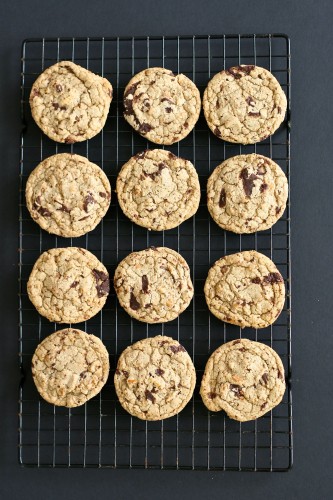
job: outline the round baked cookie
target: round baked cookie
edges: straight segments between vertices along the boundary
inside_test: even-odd
[[[287,107],[287,102],[285,94],[276,78],[266,69],[252,65],[240,65],[217,73],[209,82],[203,96],[203,110],[209,127],[216,136],[228,142],[246,144],[251,144],[262,141],[275,132],[284,120]]]
[[[222,321],[244,327],[263,328],[273,323],[282,311],[285,299],[285,287],[283,278],[273,262],[267,256],[255,251],[244,251],[220,258],[210,269],[205,283],[204,290],[207,304],[211,312]]]
[[[70,61],[61,61],[48,68],[37,78],[32,87],[29,100],[33,117],[36,123],[49,138],[55,141],[63,143],[70,143],[80,142],[93,137],[99,133],[105,125],[112,97],[112,86],[109,81]]]
[[[183,346],[177,341],[165,336],[157,336],[153,338],[147,338],[135,343],[124,350],[120,356],[114,378],[115,389],[120,403],[127,412],[134,416],[144,420],[160,420],[171,417],[179,413],[186,405],[192,397],[196,381],[196,373],[192,360]]]
[[[52,321],[60,323],[77,323],[85,321],[97,314],[105,304],[109,291],[109,275],[103,264],[91,253],[85,249],[74,247],[54,248],[44,252],[37,260],[30,275],[27,286],[27,290],[29,298],[40,314]]]
[[[288,196],[288,181],[281,168],[272,160],[261,155],[251,154],[235,156],[226,160],[215,168],[208,180],[207,189],[207,203],[210,214],[217,224],[224,229],[237,233],[252,233],[256,231],[270,229],[282,215],[285,209]]]
[[[64,153],[54,155],[42,161],[29,176],[26,187],[26,199],[27,207],[32,217],[42,228],[50,233],[65,237],[78,237],[94,229],[104,216],[110,205],[111,193],[111,188],[107,177],[101,168],[84,157],[73,154]]]
[[[174,228],[195,214],[198,208],[200,200],[200,187],[198,175],[194,167],[190,161],[178,157],[168,151],[160,149],[143,151],[130,159],[122,168],[118,176],[116,189],[119,203],[122,210],[134,223],[152,230],[159,231]]]
[[[240,421],[247,421],[257,419],[269,411],[280,403],[284,395],[286,386],[282,361],[276,352],[264,344],[244,339],[239,339],[227,343],[219,347],[210,357],[206,365],[201,384],[200,392],[203,402],[208,409],[214,412],[224,410],[230,418]]]
[[[194,293],[188,264],[182,256],[174,250],[164,247],[152,247],[141,251],[131,253],[121,261],[115,271],[114,284],[120,305],[135,319],[148,323],[160,323],[170,321],[176,318],[189,306]]]
[[[182,74],[176,75],[171,71],[163,68],[156,67],[144,70],[134,76],[126,86],[124,94],[124,117],[131,126],[144,137],[157,144],[170,145],[181,140],[190,133],[199,117],[201,105],[200,93],[196,86],[189,78]]]
[[[77,329],[67,328],[55,332],[44,339],[37,347],[32,359],[32,374],[37,390],[46,401],[57,406],[74,407],[80,406],[100,392],[107,380],[109,372],[109,358],[107,350],[100,339]]]

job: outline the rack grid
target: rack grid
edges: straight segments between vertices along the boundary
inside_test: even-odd
[[[279,164],[290,181],[290,39],[284,34],[236,35],[167,37],[25,39],[22,48],[22,89],[21,100],[22,122],[20,169],[19,218],[19,360],[21,375],[19,394],[19,461],[22,466],[49,467],[89,467],[267,471],[285,471],[291,467],[293,450],[292,433],[290,282],[290,200],[282,218],[269,230],[248,235],[238,235],[221,230],[210,218],[205,201],[207,179],[211,171],[225,159],[237,154],[256,152],[270,157]],[[261,143],[245,146],[226,143],[211,134],[202,114],[195,128],[187,138],[166,149],[193,162],[198,172],[202,191],[201,203],[197,214],[177,228],[161,232],[153,232],[132,224],[122,213],[113,192],[110,209],[104,219],[94,231],[80,238],[60,238],[46,233],[31,219],[26,207],[24,194],[27,177],[39,162],[52,154],[66,152],[81,154],[97,164],[105,171],[114,190],[118,170],[131,156],[145,149],[156,147],[133,131],[123,118],[122,96],[125,87],[132,75],[147,67],[161,66],[186,75],[194,81],[202,94],[210,78],[221,69],[240,64],[255,64],[271,70],[286,93],[288,101],[286,120],[275,134]],[[132,320],[121,308],[112,289],[105,308],[91,320],[75,326],[101,337],[109,352],[111,369],[109,380],[100,394],[81,407],[69,409],[50,405],[39,397],[32,380],[30,365],[33,352],[41,340],[60,327],[39,316],[27,297],[26,284],[34,262],[43,251],[53,247],[80,246],[93,252],[106,266],[112,276],[118,262],[129,253],[153,245],[170,247],[181,253],[189,264],[195,289],[195,297],[188,309],[177,320],[153,326]],[[197,369],[198,383],[192,400],[178,416],[158,422],[145,422],[132,417],[124,411],[117,400],[112,380],[118,356],[126,346],[140,339],[158,334],[170,335],[180,341],[189,352]],[[223,412],[211,413],[204,406],[199,395],[199,385],[206,361],[211,353],[221,344],[239,337],[260,341],[274,348],[282,359],[286,372],[287,390],[281,405],[256,421],[241,423],[229,419]],[[29,94],[33,82],[42,71],[59,60],[71,60],[110,80],[115,91],[106,125],[102,132],[91,140],[71,145],[55,143],[42,134],[32,119],[29,107]],[[210,266],[221,256],[248,249],[255,249],[270,257],[276,264],[285,280],[287,294],[284,309],[275,323],[268,328],[257,330],[222,323],[208,312],[203,293],[203,285]]]

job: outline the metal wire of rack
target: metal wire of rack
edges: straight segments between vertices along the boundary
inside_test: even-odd
[[[22,466],[51,467],[86,467],[273,471],[286,471],[292,466],[293,445],[292,434],[290,283],[290,201],[283,217],[269,230],[249,235],[238,235],[221,230],[209,216],[205,201],[206,182],[209,174],[224,159],[237,154],[255,152],[269,156],[279,164],[290,181],[290,42],[286,34],[161,37],[31,39],[24,41],[22,49],[22,122],[20,170],[19,221],[19,361],[22,378],[19,389],[19,461]],[[81,154],[99,165],[108,176],[114,189],[118,170],[133,154],[153,146],[132,130],[122,117],[122,96],[124,88],[132,75],[147,67],[162,66],[190,77],[202,93],[209,79],[220,70],[237,64],[256,64],[272,71],[287,94],[288,110],[285,122],[273,136],[258,144],[247,146],[225,143],[211,134],[202,115],[191,135],[167,149],[192,161],[198,170],[202,191],[202,200],[196,216],[174,229],[163,232],[150,232],[131,223],[120,211],[114,194],[109,212],[98,227],[84,237],[66,239],[47,234],[30,218],[26,208],[24,193],[26,180],[33,168],[43,159],[55,153],[70,152]],[[40,398],[33,384],[30,367],[32,355],[39,341],[60,327],[38,315],[27,297],[26,283],[34,262],[42,252],[50,248],[73,245],[87,248],[103,261],[112,276],[117,263],[129,253],[150,246],[168,246],[180,252],[189,263],[195,288],[195,297],[191,305],[177,320],[160,325],[148,325],[133,320],[120,308],[112,290],[104,309],[96,316],[77,327],[101,337],[110,354],[111,375],[101,394],[81,407],[70,409],[52,406]],[[161,422],[146,422],[133,418],[123,410],[116,398],[112,380],[118,356],[126,346],[142,338],[158,334],[170,335],[180,341],[191,355],[197,370],[198,382],[193,399],[179,415]],[[239,336],[262,342],[274,348],[282,359],[286,370],[287,390],[282,403],[272,411],[256,421],[241,423],[229,419],[224,413],[209,413],[201,402],[198,387],[205,364],[211,352],[221,344]],[[33,121],[29,108],[29,95],[32,83],[43,70],[59,60],[71,60],[109,79],[114,86],[114,96],[105,128],[97,137],[83,143],[68,145],[54,143],[41,133]],[[203,285],[209,268],[220,256],[247,249],[255,249],[269,256],[277,265],[285,280],[287,292],[285,307],[275,324],[265,329],[243,329],[221,322],[210,314],[204,300]]]

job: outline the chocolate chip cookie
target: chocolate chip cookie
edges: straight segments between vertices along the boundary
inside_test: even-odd
[[[124,117],[132,127],[144,137],[157,144],[170,145],[181,140],[190,133],[199,117],[201,104],[200,94],[195,84],[183,74],[175,75],[172,71],[157,67],[144,70],[134,76],[126,86],[124,94]]]
[[[116,189],[119,203],[125,215],[138,225],[157,231],[166,230],[176,227],[181,223],[195,214],[198,208],[200,199],[200,187],[198,175],[194,167],[190,161],[180,158],[165,150],[155,149],[142,152],[131,158],[122,168],[118,176]]]
[[[284,369],[281,359],[275,351],[264,344],[244,339],[239,339],[227,343],[219,347],[210,357],[206,365],[201,385],[200,393],[206,407],[213,412],[224,410],[229,417],[242,422],[257,419],[272,409],[280,403],[284,395],[286,386],[284,376]]]
[[[264,140],[278,129],[284,119],[287,106],[286,96],[276,78],[266,69],[252,65],[241,65],[219,72],[210,80],[204,93],[203,106],[205,117],[212,132],[218,137],[228,142],[246,144],[252,144]]]
[[[288,181],[281,168],[274,161],[261,155],[255,154],[248,154],[233,157],[226,160],[215,169],[209,178],[207,186],[207,203],[210,214],[217,224],[224,229],[237,233],[252,233],[256,231],[269,229],[282,215],[285,209],[288,196]]]
[[[110,205],[111,189],[107,176],[99,167],[82,156],[65,153],[54,155],[42,161],[29,176],[26,187],[26,197],[27,207],[32,217],[42,228],[51,233],[65,237],[78,237],[94,229],[104,216]]]
[[[29,99],[32,115],[36,123],[49,138],[55,141],[63,143],[73,143],[92,138],[100,132],[105,125],[112,97],[112,86],[109,81],[70,61],[61,61],[45,70],[33,84]]]
[[[193,287],[190,276],[190,269],[184,258],[174,250],[164,247],[152,247],[141,251],[131,253],[121,261],[115,272],[114,284],[120,305],[135,319],[148,323],[160,323],[170,321],[176,318],[188,307],[193,296]]]
[[[27,286],[28,296],[39,313],[52,321],[60,323],[77,323],[85,321],[97,314],[105,304],[109,291],[109,275],[103,264],[91,253],[85,249],[73,247],[53,248],[43,253],[37,260],[30,275]]]
[[[162,336],[142,340],[126,348],[120,356],[114,378],[115,389],[120,402],[124,409],[132,415],[144,420],[160,420],[171,417],[179,413],[186,405],[192,397],[196,381],[196,375],[193,363],[189,355],[181,344],[169,337]]]
[[[204,287],[204,291],[208,307],[215,316],[225,322],[244,327],[263,328],[268,326],[274,322],[282,311],[285,299],[285,287],[283,278],[273,262],[267,256],[255,251],[245,251],[225,256],[218,260],[210,269]]]
[[[48,402],[57,406],[74,407],[80,406],[100,392],[107,380],[109,372],[109,358],[107,350],[99,338],[76,329],[68,328],[56,332],[45,338],[37,347],[32,359],[32,373],[35,384],[40,395]]]

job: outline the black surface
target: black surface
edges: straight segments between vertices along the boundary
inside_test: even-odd
[[[143,2],[139,8],[135,1],[108,2],[104,1],[86,2],[45,2],[40,1],[20,2],[1,2],[0,58],[1,64],[0,138],[2,178],[0,207],[2,232],[1,285],[0,295],[2,330],[0,377],[2,410],[0,416],[1,441],[0,446],[1,473],[0,496],[6,499],[16,499],[26,493],[32,498],[88,498],[92,497],[109,498],[221,498],[279,498],[324,499],[332,497],[331,477],[332,447],[331,441],[332,385],[331,357],[333,338],[329,328],[332,321],[332,203],[333,181],[331,161],[332,155],[332,111],[333,35],[331,27],[333,4],[329,1],[282,1],[278,2],[212,1],[204,7],[200,1]],[[17,464],[17,389],[18,385],[17,352],[17,219],[19,140],[20,121],[19,110],[20,45],[23,38],[34,36],[87,36],[231,33],[233,32],[285,32],[290,35],[292,47],[292,128],[293,308],[293,381],[295,454],[293,470],[286,474],[219,473],[91,470],[22,470]]]

